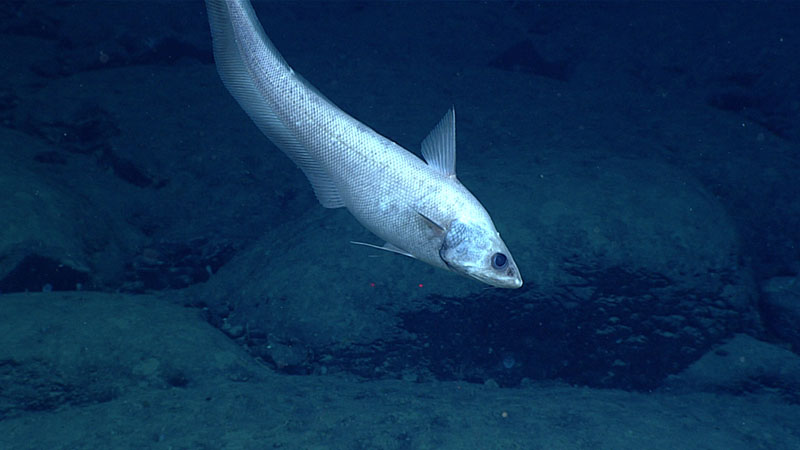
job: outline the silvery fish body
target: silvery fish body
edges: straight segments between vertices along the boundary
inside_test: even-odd
[[[248,0],[207,0],[215,60],[221,79],[233,96],[265,135],[295,162],[308,178],[320,203],[327,208],[346,207],[362,225],[387,242],[382,249],[400,253],[498,287],[517,288],[523,284],[516,265],[484,207],[455,177],[455,116],[452,108],[423,142],[422,151],[425,161],[351,117],[329,101],[291,68],[266,36]]]

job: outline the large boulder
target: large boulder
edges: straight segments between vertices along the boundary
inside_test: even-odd
[[[31,137],[0,127],[0,225],[0,292],[51,290],[74,290],[89,281],[90,259],[86,251],[84,232],[88,230],[96,230],[91,216],[86,214],[87,204],[56,182],[35,172],[31,166],[36,155],[48,155],[52,151]]]
[[[739,334],[723,344],[716,347],[677,375],[671,376],[666,380],[665,387],[674,390],[697,390],[738,394],[761,392],[777,393],[791,403],[800,403],[800,356],[776,345],[761,341],[749,336]]]
[[[658,161],[611,158],[580,164],[567,159],[535,169],[543,176],[515,178],[513,172],[503,185],[479,194],[490,208],[519,264],[526,284],[520,291],[495,290],[408,259],[351,246],[346,240],[375,240],[343,211],[310,210],[299,221],[271,230],[251,248],[238,255],[191,298],[209,306],[211,320],[280,369],[301,372],[336,369],[351,370],[366,376],[440,377],[517,384],[524,378],[559,378],[592,385],[647,388],[657,385],[667,374],[676,372],[704,353],[714,343],[732,332],[755,327],[754,289],[749,272],[741,266],[737,234],[724,210],[698,182],[682,171]]]
[[[166,301],[149,296],[132,296],[91,292],[16,293],[3,295],[2,310],[4,320],[0,321],[0,375],[4,386],[0,393],[0,421],[26,415],[30,412],[53,412],[72,407],[87,407],[111,402],[121,397],[128,397],[130,402],[142,395],[142,390],[164,391],[169,389],[208,385],[219,387],[222,381],[243,381],[262,378],[269,375],[239,348],[220,336],[219,331],[203,324],[197,311],[179,307]],[[186,351],[201,342],[203,351]]]
[[[761,308],[766,327],[776,335],[790,344],[795,352],[800,353],[800,276],[794,277],[777,277],[766,281],[762,286]]]

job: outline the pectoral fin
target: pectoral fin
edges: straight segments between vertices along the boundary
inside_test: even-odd
[[[354,241],[350,241],[351,244],[359,245],[380,250],[398,254],[413,258],[415,258],[413,255],[388,242],[383,245],[385,246],[379,246],[372,244],[362,242]]]
[[[427,226],[429,228],[438,236],[443,236],[446,234],[446,230],[443,226],[421,213],[417,211],[418,215]]]

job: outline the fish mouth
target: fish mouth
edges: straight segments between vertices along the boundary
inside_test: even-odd
[[[510,289],[517,289],[523,286],[523,280],[519,277],[514,278],[501,280],[494,280],[490,284],[496,287]]]
[[[509,270],[504,274],[500,276],[488,276],[480,272],[464,273],[469,277],[494,287],[508,289],[517,289],[523,286],[523,281],[515,269],[509,268]]]

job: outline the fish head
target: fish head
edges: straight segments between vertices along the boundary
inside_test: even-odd
[[[505,288],[520,288],[523,283],[520,273],[507,247],[494,227],[491,223],[487,224],[454,220],[450,224],[443,239],[439,252],[439,256],[449,269],[468,277],[496,287]]]

